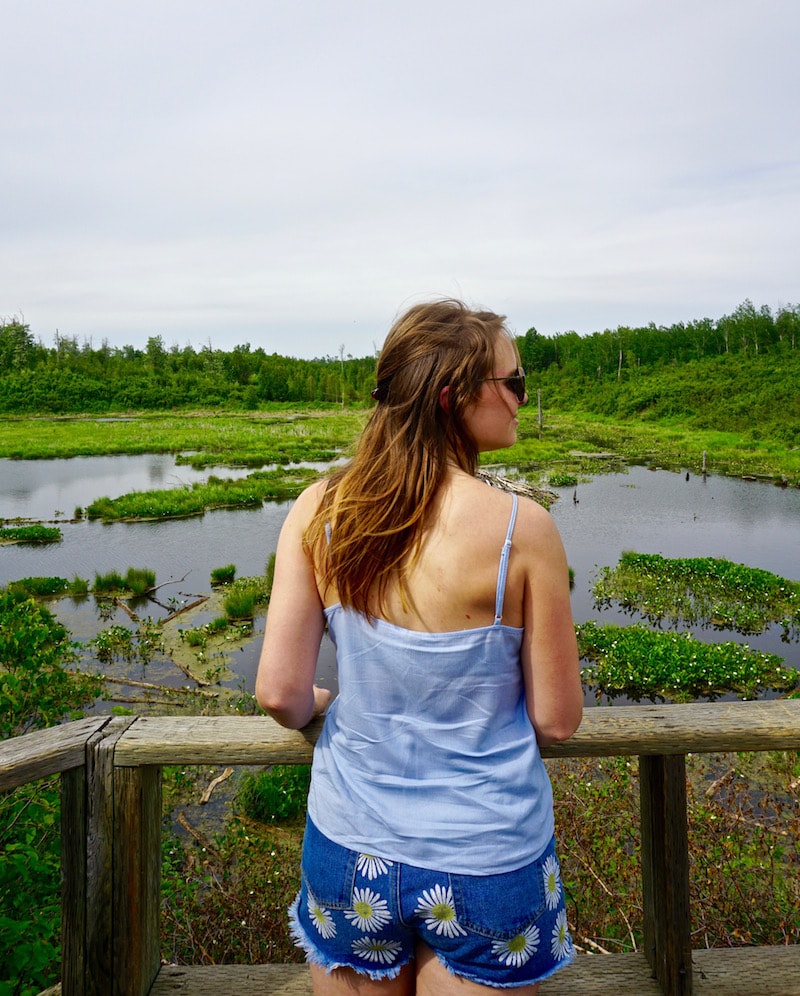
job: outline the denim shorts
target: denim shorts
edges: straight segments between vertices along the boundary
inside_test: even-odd
[[[434,871],[351,851],[330,841],[308,820],[303,848],[301,889],[289,912],[294,941],[305,951],[309,961],[327,969],[348,967],[373,979],[392,978],[413,958],[417,939],[429,946],[452,974],[485,985],[501,988],[530,985],[572,962],[574,951],[567,925],[564,892],[553,839],[539,859],[518,870],[497,875],[475,876]]]

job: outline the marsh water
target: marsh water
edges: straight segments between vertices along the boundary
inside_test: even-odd
[[[258,509],[212,511],[201,516],[157,522],[103,524],[99,521],[71,520],[75,510],[102,496],[115,497],[131,491],[183,486],[214,474],[223,477],[241,476],[251,471],[214,467],[199,471],[176,463],[173,456],[152,454],[29,461],[0,460],[0,519],[22,518],[58,522],[64,538],[58,544],[0,546],[0,583],[29,576],[83,577],[92,582],[96,573],[125,572],[129,566],[154,569],[164,604],[173,607],[209,593],[211,569],[235,563],[238,577],[263,573],[291,502],[268,502]],[[764,569],[796,581],[800,579],[800,490],[718,476],[702,477],[631,465],[626,473],[599,474],[573,488],[555,489],[561,495],[551,510],[560,530],[575,577],[573,612],[576,621],[633,622],[637,616],[596,607],[590,591],[599,568],[615,565],[624,550],[661,554],[666,557],[717,557]],[[64,598],[50,604],[78,640],[88,640],[110,622],[101,618],[94,597],[80,599]],[[732,640],[781,655],[788,664],[800,667],[800,646],[781,642],[779,626],[757,636],[694,628],[695,635],[708,640]],[[252,691],[263,619],[256,623],[256,638],[231,658],[237,686]],[[165,660],[147,664],[147,680],[179,684],[185,679]],[[320,658],[320,678],[335,685],[331,647],[325,643]],[[157,618],[170,610],[147,603],[142,613]]]

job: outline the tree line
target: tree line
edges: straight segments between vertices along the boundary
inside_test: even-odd
[[[679,364],[720,356],[756,356],[796,350],[800,341],[800,305],[781,306],[775,313],[766,305],[756,308],[748,298],[731,313],[716,320],[708,318],[668,326],[620,327],[584,336],[572,331],[545,337],[532,328],[518,339],[523,365],[528,372],[545,371],[552,367],[560,371],[598,380],[610,376],[620,379],[637,371],[648,370],[669,364]]]
[[[161,335],[150,336],[144,349],[110,346],[106,339],[96,348],[90,340],[56,334],[54,346],[45,346],[18,316],[0,321],[0,414],[95,413],[125,410],[189,409],[195,407],[254,410],[270,402],[352,404],[367,403],[374,384],[376,358],[345,356],[343,346],[336,356],[299,360],[245,344],[226,351],[206,346],[202,348],[166,346]],[[781,306],[774,314],[768,306],[757,308],[747,299],[729,315],[667,326],[623,327],[581,336],[574,331],[543,336],[533,327],[517,338],[522,364],[531,376],[531,384],[559,385],[560,393],[584,384],[630,383],[657,370],[685,366],[713,358],[758,358],[796,355],[800,329],[800,305]]]

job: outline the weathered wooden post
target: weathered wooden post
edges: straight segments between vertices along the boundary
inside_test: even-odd
[[[673,755],[642,755],[639,762],[642,847],[641,851],[644,911],[644,938],[645,954],[665,996],[689,996],[692,992],[692,958],[690,920],[687,809],[685,754]]]
[[[76,949],[71,952],[62,985],[63,996],[71,993],[89,996],[147,996],[159,970],[160,817],[161,803],[160,767],[147,766],[124,770],[114,766],[114,751],[120,737],[134,722],[133,717],[113,719],[87,742],[84,780],[85,802],[81,802],[80,776],[72,776],[64,789],[71,820],[85,825],[84,852],[79,853],[80,841],[63,844],[73,869],[84,865],[85,897],[76,903],[70,930],[77,928],[77,938],[71,941],[72,948],[83,946],[84,956]]]

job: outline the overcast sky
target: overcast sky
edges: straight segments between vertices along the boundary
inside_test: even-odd
[[[229,348],[245,342],[291,356],[368,355],[379,346],[396,312],[419,299],[449,295],[505,313],[515,332],[592,332],[621,325],[664,324],[729,314],[745,299],[773,308],[800,301],[800,2],[793,0],[137,0],[0,0],[3,80],[0,95],[0,317],[21,316],[48,347],[58,333],[99,344],[144,346],[156,334],[171,344]]]

